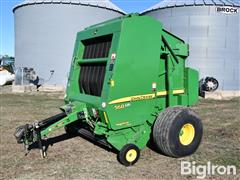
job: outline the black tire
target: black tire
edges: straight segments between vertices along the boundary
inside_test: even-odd
[[[139,159],[140,155],[140,151],[139,149],[136,145],[132,144],[126,144],[120,151],[118,155],[118,158],[119,162],[125,166],[131,166],[135,164]]]
[[[159,151],[164,154],[171,157],[182,157],[193,154],[197,149],[201,142],[202,137],[203,133],[203,129],[201,121],[197,114],[192,110],[188,108],[182,107],[169,107],[164,111],[160,114],[155,122],[153,129],[153,139],[156,146]]]

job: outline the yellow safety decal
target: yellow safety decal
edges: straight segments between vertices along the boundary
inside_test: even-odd
[[[114,80],[110,80],[110,86],[113,87],[114,87],[115,83]]]
[[[173,94],[182,94],[186,91],[183,90],[173,90]]]
[[[108,119],[106,112],[103,112],[105,120],[108,125],[108,122],[109,124]]]
[[[167,91],[159,91],[158,93],[157,91],[157,96],[162,96],[167,95]]]
[[[128,125],[129,125],[129,122],[124,122],[116,124],[117,126]]]
[[[108,103],[110,104],[114,104],[126,102],[135,101],[145,100],[152,99],[156,97],[155,94],[146,94],[147,95],[142,95],[132,96],[126,97],[111,101],[111,102]],[[168,94],[168,92],[166,91],[160,91],[156,93],[157,96],[163,96]],[[182,94],[186,91],[182,90],[173,90],[173,94]]]

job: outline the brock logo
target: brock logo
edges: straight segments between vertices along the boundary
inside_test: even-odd
[[[235,14],[238,13],[238,8],[232,7],[216,7],[216,11],[219,13],[231,14]]]

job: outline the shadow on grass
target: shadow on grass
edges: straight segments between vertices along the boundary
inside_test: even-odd
[[[47,151],[48,147],[60,142],[71,139],[77,136],[74,135],[64,134],[61,135],[57,136],[46,139],[42,139],[42,145],[44,149],[44,151]],[[37,141],[29,145],[28,150],[30,151],[36,149],[41,149],[39,145],[39,142]]]

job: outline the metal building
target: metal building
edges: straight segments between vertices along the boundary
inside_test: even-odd
[[[30,67],[34,68],[40,77],[44,78],[47,84],[65,85],[67,80],[69,70],[72,57],[76,33],[88,26],[123,15],[124,12],[108,0],[100,0],[96,1],[86,0],[25,0],[13,9],[15,21],[15,50],[16,66]],[[50,79],[50,73],[53,69],[54,73]]]
[[[229,91],[240,90],[240,14],[240,0],[164,0],[143,12],[143,14],[155,17],[156,18],[163,23],[163,27],[181,38],[190,45],[190,55],[187,61],[188,65],[199,70],[201,77],[211,76],[216,78],[220,82],[219,90]]]

